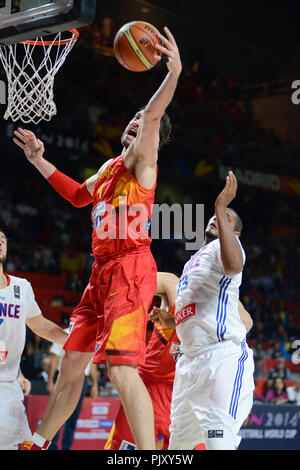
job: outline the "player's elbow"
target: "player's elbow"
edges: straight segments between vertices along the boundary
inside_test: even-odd
[[[224,269],[226,275],[233,276],[238,274],[242,272],[244,263],[243,258],[240,254],[241,253],[237,253],[234,251],[230,251],[232,252],[225,254],[225,252],[222,256],[222,261]]]
[[[224,269],[225,274],[229,276],[233,276],[238,274],[241,273],[241,272],[243,268],[243,263],[238,261],[229,261],[231,262],[223,263]]]
[[[145,107],[144,111],[144,115],[143,117],[144,123],[151,122],[155,122],[155,121],[159,123],[164,113],[163,111],[153,106],[149,105]]]
[[[164,294],[168,291],[168,286],[173,285],[177,285],[179,279],[175,274],[166,272],[158,272],[157,275],[157,289],[156,293],[159,294]]]
[[[165,284],[178,283],[179,279],[175,274],[171,273],[166,273],[164,280]]]
[[[82,208],[86,206],[87,204],[80,201],[75,201],[77,200],[71,202],[71,203],[73,207],[78,208]]]
[[[252,329],[253,325],[253,321],[251,317],[250,316],[249,314],[249,318],[247,318],[244,322],[244,323],[247,333]]]

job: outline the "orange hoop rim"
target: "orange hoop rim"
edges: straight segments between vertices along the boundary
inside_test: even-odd
[[[55,45],[55,46],[68,44],[72,42],[76,42],[80,35],[79,31],[76,29],[70,29],[69,32],[72,33],[72,37],[67,39],[55,41],[41,41],[31,40],[21,41],[20,44],[34,45],[41,46],[45,45],[48,46]]]

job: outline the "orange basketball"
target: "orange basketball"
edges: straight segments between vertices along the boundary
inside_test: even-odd
[[[154,55],[162,55],[156,48],[154,44],[161,43],[157,36],[157,29],[149,23],[142,21],[134,21],[124,25],[117,33],[114,42],[114,52],[117,59],[122,66],[131,71],[137,72],[141,72],[152,69],[157,64],[158,60],[154,58]]]

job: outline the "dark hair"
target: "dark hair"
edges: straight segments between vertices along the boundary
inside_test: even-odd
[[[241,233],[243,229],[243,223],[239,215],[233,208],[229,207],[227,208],[230,209],[236,216],[236,223],[235,230]]]
[[[171,130],[172,132],[172,127],[170,119],[166,112],[165,112],[161,120],[160,125],[160,129],[159,133],[160,139],[159,146],[159,150],[161,150],[163,146],[167,144],[170,140]]]
[[[0,228],[0,232],[2,232],[5,236],[7,238],[5,230],[1,227]]]

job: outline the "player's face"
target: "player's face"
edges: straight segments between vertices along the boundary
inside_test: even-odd
[[[0,231],[0,264],[2,264],[5,262],[7,253],[7,241],[6,237],[4,233]]]
[[[139,111],[129,123],[124,132],[121,139],[122,145],[127,149],[129,146],[135,139],[137,135],[138,131],[144,111]]]
[[[217,219],[215,213],[214,215],[209,221],[206,228],[205,232],[205,236],[212,239],[216,239],[219,237]],[[226,215],[230,224],[232,227],[235,232],[236,228],[237,218],[235,213],[229,209],[226,209]]]

